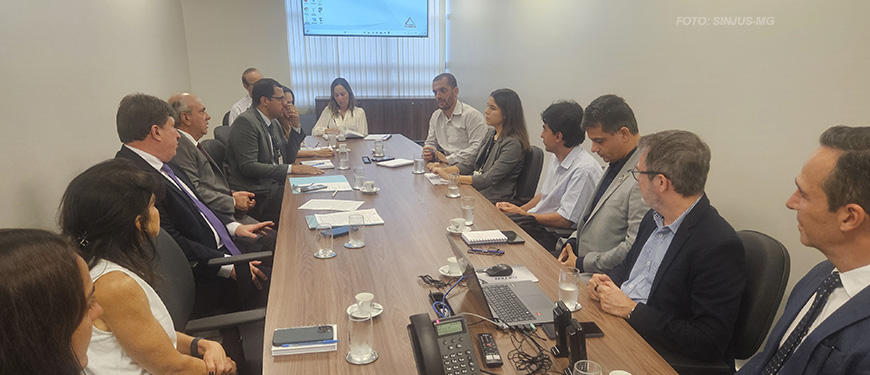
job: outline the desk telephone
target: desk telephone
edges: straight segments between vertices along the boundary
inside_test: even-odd
[[[419,375],[479,375],[480,373],[477,361],[473,351],[473,342],[469,333],[466,319],[462,316],[455,316],[430,322],[429,315],[424,313],[411,316],[409,325],[407,327],[413,348]]]

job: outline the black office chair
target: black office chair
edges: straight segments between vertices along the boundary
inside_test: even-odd
[[[208,139],[200,142],[200,143],[211,158],[223,169],[226,153],[226,145],[220,141],[215,139]]]
[[[312,130],[316,123],[317,117],[316,119],[316,114],[309,113],[307,114],[300,114],[299,116],[300,126],[302,130],[305,135],[312,135]]]
[[[526,153],[524,165],[523,169],[518,177],[516,191],[514,200],[516,205],[522,205],[534,198],[535,194],[542,170],[544,154],[542,150],[535,146],[531,146],[531,149]]]
[[[229,112],[226,112],[224,116],[223,115],[222,124],[224,126],[229,126],[229,116],[231,111],[227,111]]]
[[[257,334],[252,334],[250,329],[245,329],[245,337],[257,345],[247,347],[257,348],[246,352],[243,348],[239,331],[242,326],[265,322],[265,308],[261,308],[222,314],[191,320],[189,318],[193,308],[195,293],[195,286],[191,266],[180,248],[175,241],[165,230],[161,229],[155,241],[157,256],[154,262],[154,268],[161,281],[155,289],[169,312],[176,330],[195,336],[212,336],[217,331],[229,356],[239,363],[244,363],[246,357],[258,362],[262,355],[262,330]],[[250,281],[250,270],[247,263],[253,260],[271,257],[271,252],[258,252],[216,259],[214,263],[210,261],[208,265],[217,266],[236,263],[237,279]],[[251,292],[240,283],[240,294]]]
[[[214,129],[214,138],[218,140],[225,145],[228,145],[228,141],[230,136],[231,126],[221,126]]]
[[[748,359],[757,352],[767,335],[772,324],[785,291],[790,271],[790,259],[787,249],[778,241],[760,232],[747,230],[737,232],[744,245],[747,270],[747,287],[744,292],[732,340],[736,359]],[[733,374],[730,365],[723,363],[706,363],[688,358],[674,353],[660,353],[680,375],[699,374]]]

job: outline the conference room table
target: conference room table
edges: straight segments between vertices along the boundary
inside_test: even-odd
[[[315,230],[309,229],[304,215],[333,212],[304,210],[298,208],[311,198],[331,199],[333,192],[292,193],[290,188],[285,189],[265,326],[264,355],[264,374],[417,374],[417,369],[407,327],[411,315],[427,313],[435,320],[428,293],[437,289],[422,282],[419,275],[428,275],[446,282],[456,281],[441,276],[439,270],[453,254],[447,231],[450,219],[462,216],[460,199],[446,198],[447,185],[433,185],[421,174],[412,174],[413,166],[391,168],[362,162],[362,156],[371,156],[373,142],[358,139],[345,142],[350,150],[350,170],[326,169],[325,175],[343,174],[352,183],[352,167],[364,167],[366,180],[373,181],[380,190],[375,194],[364,194],[357,190],[337,193],[335,199],[364,201],[360,209],[375,208],[386,223],[364,227],[365,248],[347,250],[343,245],[348,237],[335,238],[334,249],[338,256],[330,259],[317,259],[313,255],[317,249]],[[614,370],[624,370],[634,374],[675,374],[673,369],[622,319],[604,313],[597,302],[592,301],[581,287],[579,300],[583,307],[571,316],[579,321],[595,321],[605,333],[604,337],[586,339],[588,359],[600,364],[605,375]],[[474,230],[514,230],[527,241],[523,244],[493,246],[506,251],[503,256],[467,254],[469,261],[477,268],[503,263],[526,266],[538,279],[538,285],[553,302],[558,299],[558,275],[561,264],[470,185],[460,185],[461,196],[475,198]],[[380,357],[369,365],[354,365],[345,360],[348,349],[348,307],[355,303],[355,295],[361,292],[374,293],[374,302],[383,305],[383,313],[373,318],[373,347]],[[338,351],[273,357],[271,353],[272,332],[280,327],[337,324]],[[476,324],[478,317],[466,316],[474,343],[473,350],[482,368],[500,374],[518,374],[507,355],[513,350],[510,335],[485,322]],[[484,368],[477,343],[477,333],[489,332],[494,335],[505,365],[499,368]],[[456,310],[489,316],[489,311],[460,284],[448,295],[448,301]],[[420,146],[401,135],[395,134],[385,143],[385,155],[412,160],[422,152]],[[553,358],[552,371],[560,371],[570,364],[568,358]],[[537,329],[546,350],[556,344]],[[310,137],[305,141],[311,145],[325,143],[323,139]],[[523,347],[529,352],[535,346],[527,344]],[[331,161],[338,167],[338,154]],[[457,244],[465,246],[461,239],[456,237]]]

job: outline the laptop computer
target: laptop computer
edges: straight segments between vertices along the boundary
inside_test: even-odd
[[[477,275],[478,271],[474,267],[452,237],[448,234],[448,239],[464,276],[468,283],[469,292],[484,300],[489,309],[491,317],[496,318],[510,326],[526,326],[530,324],[540,325],[553,322],[553,312],[554,304],[534,282],[528,280],[516,281],[499,281],[487,282],[480,279]]]

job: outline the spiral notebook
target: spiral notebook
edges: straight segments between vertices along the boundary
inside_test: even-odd
[[[462,239],[469,245],[503,243],[509,242],[507,237],[501,230],[485,230],[483,231],[471,231],[462,233]]]

